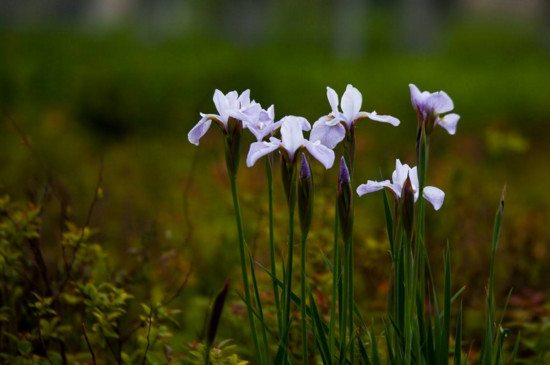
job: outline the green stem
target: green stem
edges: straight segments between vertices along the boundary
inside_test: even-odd
[[[282,317],[278,286],[276,280],[277,277],[276,270],[275,247],[274,242],[274,219],[273,196],[273,156],[271,153],[266,160],[266,170],[268,189],[269,217],[269,237],[270,249],[271,271],[273,275],[273,290],[278,326],[279,333],[282,333]]]
[[[334,245],[333,252],[334,256],[333,273],[333,288],[332,297],[331,312],[330,321],[329,340],[330,350],[332,354],[332,360],[334,360],[334,354],[336,353],[335,336],[336,314],[336,306],[338,301],[340,269],[340,262],[338,241],[339,233],[339,221],[337,203],[335,209],[334,241]]]
[[[288,354],[288,342],[291,324],[290,321],[290,307],[291,303],[292,283],[293,250],[294,242],[294,202],[291,197],[289,205],[289,228],[288,251],[288,255],[286,273],[286,277],[284,285],[285,289],[284,327],[284,342],[287,347],[285,359]]]
[[[306,268],[306,248],[307,232],[302,232],[301,241],[301,299],[301,313],[302,335],[302,347],[303,363],[306,364],[308,363],[307,333],[306,320],[306,274],[305,276]]]
[[[246,243],[245,243],[242,219],[238,197],[236,182],[236,178],[233,173],[229,172],[231,184],[232,194],[239,239],[239,249],[242,273],[245,298],[248,304],[252,305],[246,265],[245,247]],[[253,313],[250,309],[247,309],[248,316],[256,354],[258,359],[258,363],[263,363],[260,350],[256,329]]]

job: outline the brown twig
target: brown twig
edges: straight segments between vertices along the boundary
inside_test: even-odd
[[[82,322],[81,325],[82,331],[86,342],[90,353],[92,358],[92,363],[95,365],[96,365],[96,361],[94,352],[88,338],[84,322]]]
[[[148,327],[147,340],[147,344],[143,358],[143,360],[142,364],[145,365],[146,363],[146,357],[149,349],[150,343],[150,334],[152,319],[153,306],[151,303],[150,310],[150,311],[148,319]]]
[[[94,208],[96,204],[99,199],[99,191],[101,187],[103,179],[103,168],[104,170],[103,156],[100,160],[100,168],[98,173],[98,177],[92,201],[89,207],[85,223],[82,229],[81,234],[78,240],[75,245],[72,255],[70,263],[65,262],[66,274],[64,279],[59,286],[58,293],[60,293],[72,276],[72,272],[77,252],[81,245],[84,238],[85,228],[89,226],[91,218]],[[64,250],[63,251],[64,262],[66,260]]]

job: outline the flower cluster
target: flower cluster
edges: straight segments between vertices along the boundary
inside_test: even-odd
[[[200,114],[201,118],[188,135],[189,141],[196,145],[208,130],[213,120],[224,133],[228,133],[228,126],[231,119],[242,121],[243,129],[248,129],[258,141],[251,143],[246,160],[247,166],[251,167],[262,157],[279,150],[284,162],[294,165],[301,151],[306,151],[327,169],[333,166],[335,158],[334,148],[342,141],[358,120],[365,118],[397,126],[401,123],[397,118],[387,115],[380,115],[375,111],[369,112],[361,111],[363,94],[349,83],[340,100],[335,90],[327,86],[327,98],[331,109],[330,113],[321,117],[311,126],[307,119],[297,116],[286,116],[276,122],[274,104],[264,110],[260,104],[250,99],[250,90],[245,91],[239,95],[235,90],[224,95],[221,91],[216,90],[213,98],[218,114]],[[438,125],[446,129],[449,134],[455,134],[459,117],[457,113],[446,114],[454,108],[453,101],[444,91],[431,93],[426,91],[421,92],[414,84],[410,84],[411,101],[417,113],[419,124],[428,128],[430,133],[434,126]],[[416,166],[412,168],[396,159],[396,168],[392,175],[392,182],[386,180],[379,182],[370,180],[356,189],[359,196],[385,188],[392,192],[396,199],[400,199],[405,181],[409,176],[416,202],[420,192]],[[430,185],[422,188],[423,197],[429,201],[437,211],[444,201],[444,192]],[[310,131],[309,138],[304,137],[304,131]]]

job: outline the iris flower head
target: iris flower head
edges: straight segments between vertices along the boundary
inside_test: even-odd
[[[338,143],[344,139],[347,131],[351,130],[355,122],[360,119],[367,118],[376,121],[388,123],[395,126],[399,125],[400,121],[392,116],[380,115],[374,111],[369,113],[360,110],[362,106],[362,94],[354,87],[349,83],[340,101],[337,94],[332,88],[327,87],[327,97],[332,110],[329,114],[318,119],[314,124],[311,132],[310,141],[321,141],[322,144],[330,148],[334,148]]]
[[[400,199],[402,194],[403,187],[409,177],[415,203],[419,196],[419,183],[417,171],[417,167],[412,168],[406,164],[402,164],[398,158],[396,161],[396,168],[392,175],[392,181],[386,180],[380,182],[376,181],[368,180],[366,184],[362,184],[356,189],[359,196],[369,193],[381,190],[385,188],[391,192],[397,199]],[[439,188],[431,186],[425,186],[423,190],[423,197],[431,203],[435,210],[439,210],[443,204],[445,193]]]
[[[218,90],[215,90],[213,98],[214,103],[217,110],[218,114],[208,114],[200,113],[201,117],[199,121],[191,130],[188,134],[188,139],[192,144],[199,145],[199,141],[206,133],[210,127],[212,121],[218,124],[223,131],[228,132],[228,124],[230,118],[242,121],[245,125],[256,111],[260,112],[261,106],[257,103],[250,100],[250,90],[245,90],[240,96],[235,90],[225,94]]]
[[[454,135],[456,132],[456,126],[460,118],[458,114],[453,113],[444,115],[454,109],[454,104],[451,98],[444,91],[440,91],[432,93],[425,91],[421,92],[414,84],[409,84],[411,96],[411,100],[413,107],[417,112],[419,122],[423,124],[430,123],[427,128],[431,128],[438,125],[446,129],[450,135]],[[431,120],[433,120],[433,124],[431,124]]]
[[[281,139],[270,137],[269,141],[260,141],[252,143],[247,158],[247,166],[252,167],[258,159],[274,151],[279,150],[283,156],[284,159],[290,163],[295,163],[298,152],[304,149],[328,169],[333,165],[334,159],[334,152],[329,148],[321,144],[320,141],[313,142],[303,137],[303,130],[310,130],[311,128],[309,123],[305,118],[296,116],[286,116],[280,121],[281,135]]]

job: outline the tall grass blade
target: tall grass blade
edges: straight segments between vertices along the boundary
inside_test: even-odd
[[[463,306],[461,301],[458,314],[456,333],[455,338],[454,360],[453,364],[456,365],[461,365],[461,352],[462,342],[461,344],[462,338],[462,326]]]

